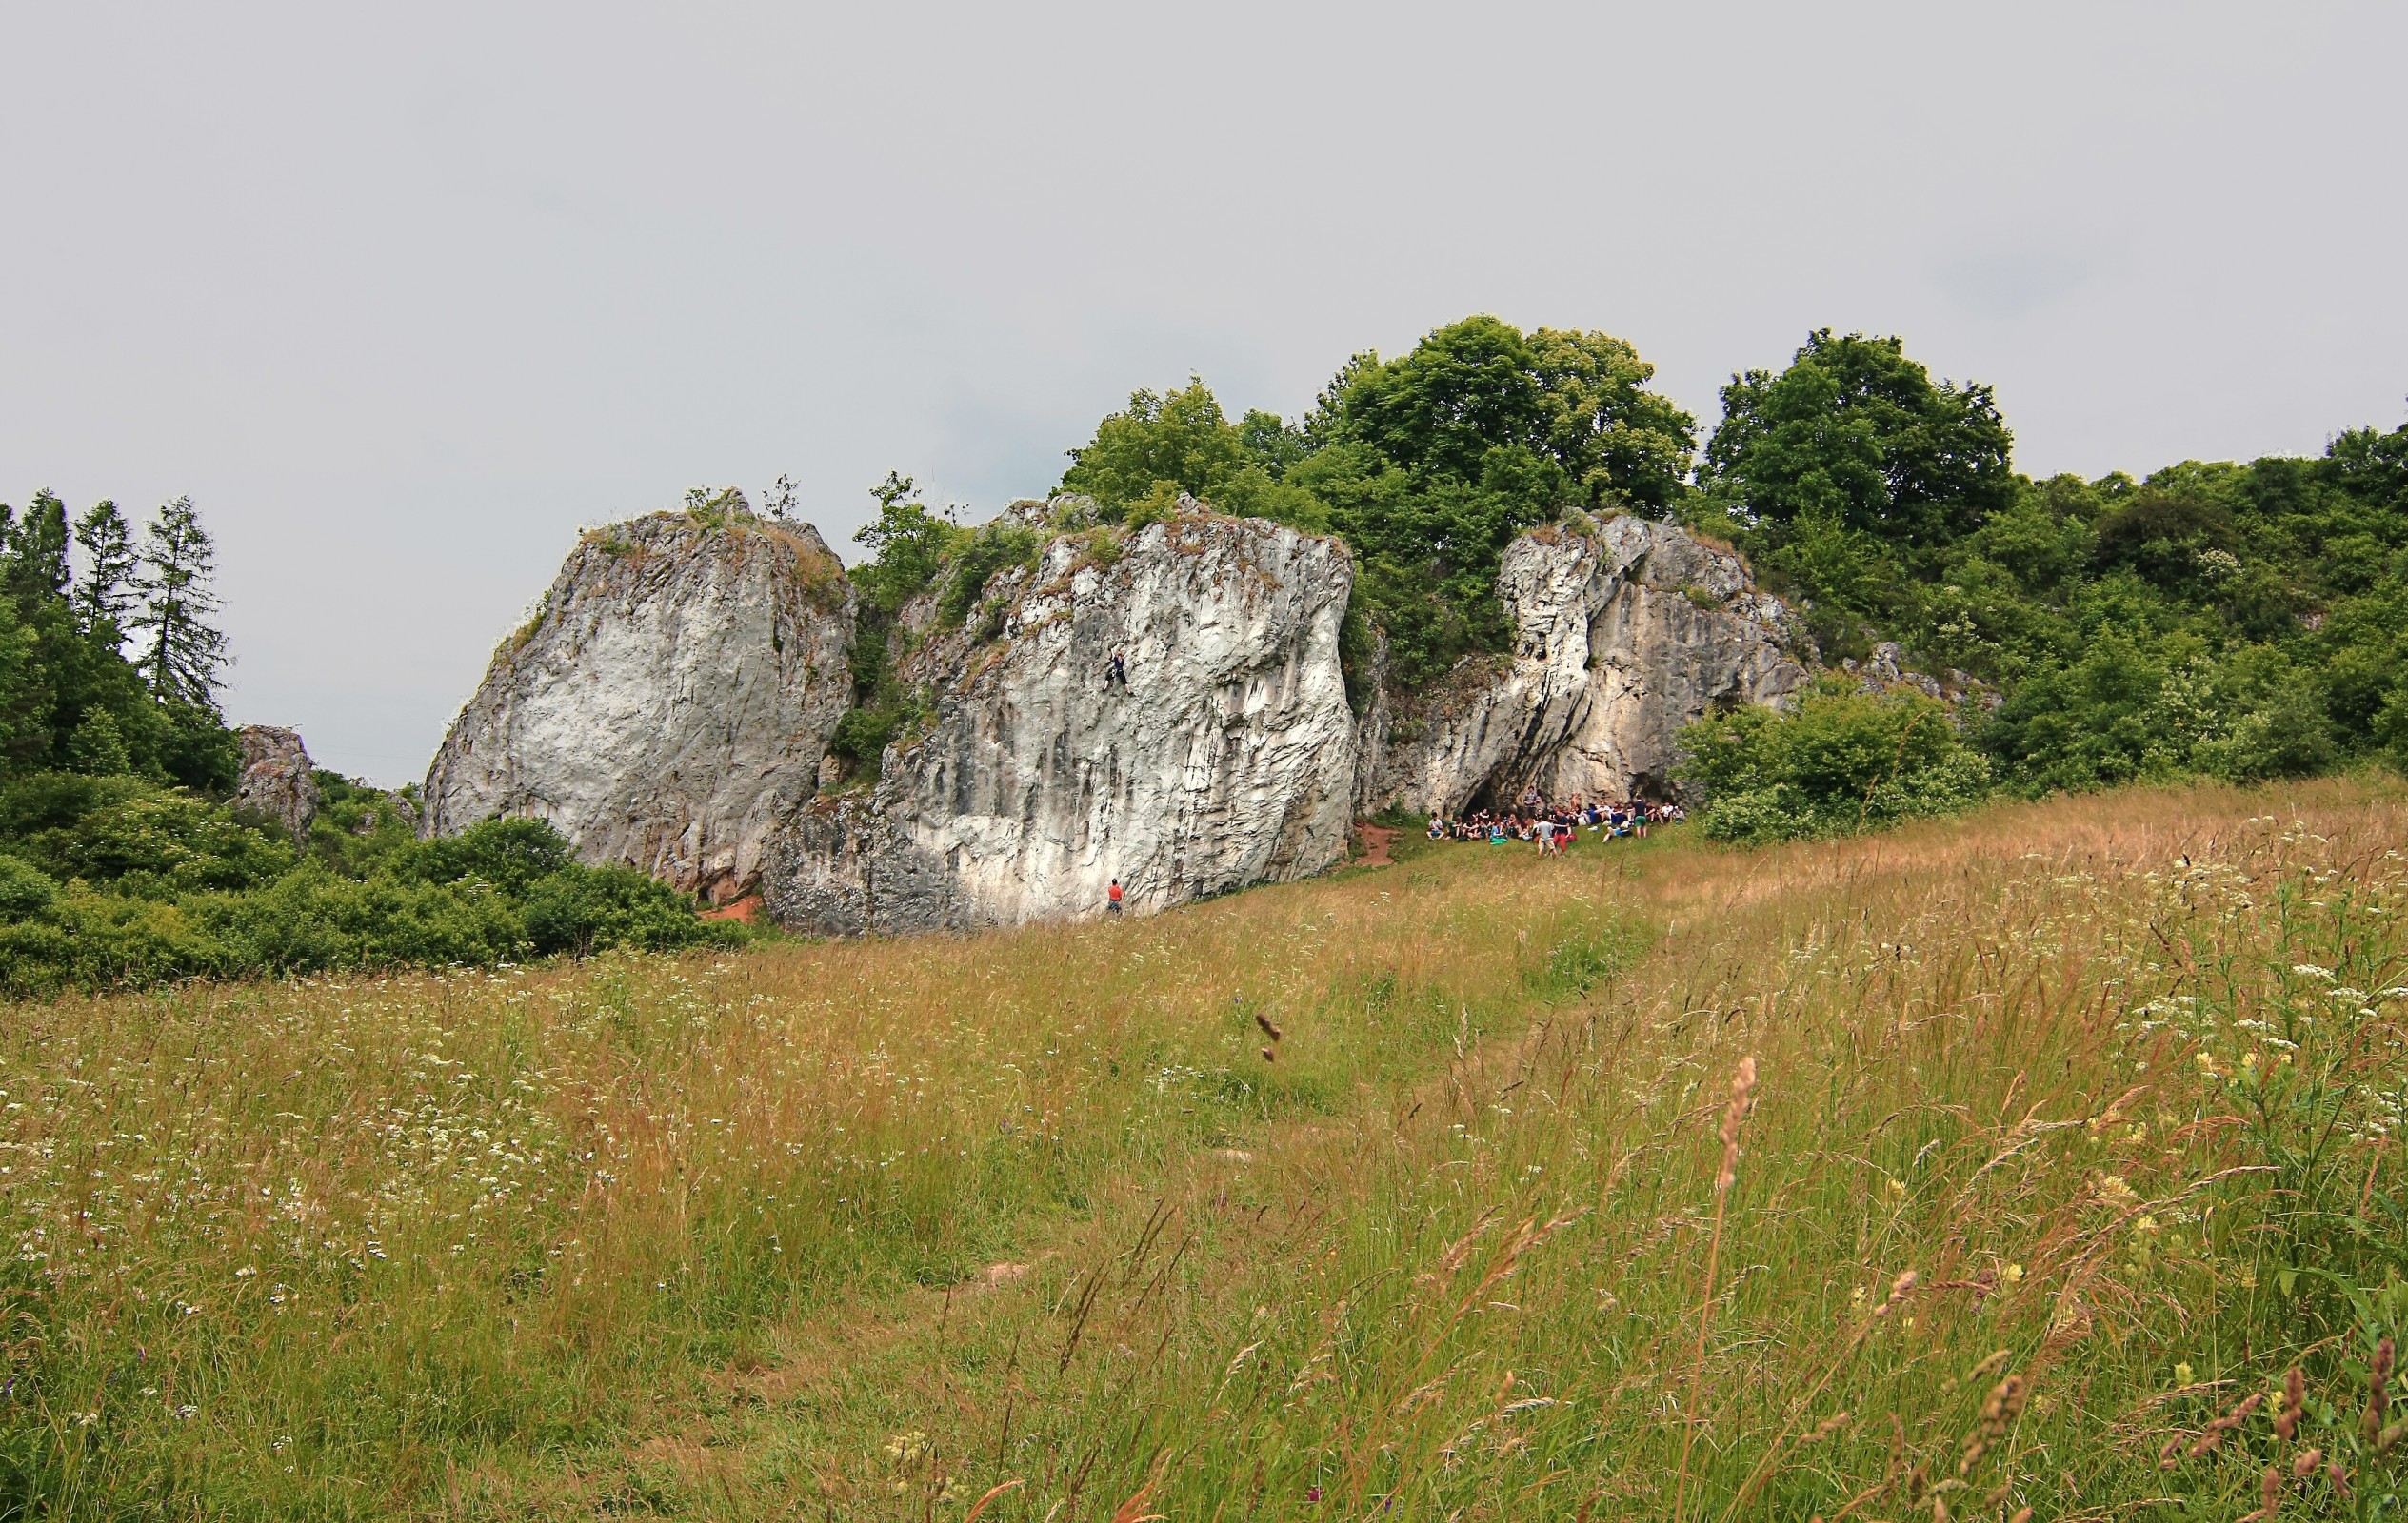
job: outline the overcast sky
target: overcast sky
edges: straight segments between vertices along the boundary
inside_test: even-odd
[[[2027,472],[2143,470],[2176,460],[2318,451],[2336,430],[2408,415],[2407,6],[507,6],[0,5],[0,501],[42,487],[141,509],[189,492],[217,536],[232,668],[229,718],[299,726],[321,763],[393,785],[417,778],[492,648],[551,578],[577,527],[676,504],[687,485],[798,481],[805,511],[850,559],[871,485],[896,467],[981,514],[1052,485],[1070,447],[1132,388],[1205,376],[1227,405],[1299,413],[1341,361],[1472,312],[1623,335],[1659,366],[1659,384],[1710,425],[1730,371],[1783,364],[1813,326],[1899,333],[1935,373],[1994,384]]]

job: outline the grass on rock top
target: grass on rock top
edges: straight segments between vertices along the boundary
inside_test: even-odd
[[[1539,862],[1525,849],[1405,846],[1397,865],[1244,894],[1144,921],[435,976],[220,986],[16,1008],[0,1044],[0,1204],[12,1243],[0,1500],[65,1515],[941,1517],[1029,1518],[1752,1516],[2102,1515],[2152,1495],[2227,1517],[2259,1505],[2263,1473],[2319,1446],[2348,1478],[2280,1469],[2287,1507],[2342,1516],[2396,1485],[2407,1448],[2357,1437],[2375,1345],[2408,1313],[2408,1236],[2398,1216],[2405,808],[2394,788],[2339,781],[2278,792],[2145,791],[2010,808],[1877,838],[1738,854],[1669,834]],[[2192,1458],[2211,1421],[2300,1363],[2310,1398],[2294,1440],[2274,1436],[2269,1405]],[[1747,1056],[1757,1067],[1708,1286],[1731,1078]]]

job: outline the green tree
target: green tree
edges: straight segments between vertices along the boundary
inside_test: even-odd
[[[0,504],[0,758],[18,765],[47,762],[55,742],[56,677],[52,659],[69,619],[56,593],[66,575],[64,508],[53,495],[41,490],[24,515]]]
[[[1478,483],[1503,471],[1522,480],[1525,491],[1552,506],[1669,505],[1678,493],[1695,448],[1695,422],[1670,401],[1644,389],[1654,370],[1627,342],[1604,333],[1542,328],[1527,336],[1494,316],[1477,315],[1436,329],[1395,362],[1358,355],[1325,391],[1319,429],[1333,439],[1367,443],[1388,461],[1425,479]]]
[[[1673,504],[1697,451],[1695,419],[1668,399],[1645,389],[1655,370],[1627,342],[1602,332],[1540,328],[1529,336],[1529,346],[1542,398],[1543,446],[1575,483],[1583,504],[1595,510],[1624,502],[1659,510]]]
[[[0,596],[0,768],[39,759],[49,751],[51,742],[49,688],[39,660],[39,642],[36,632],[23,622],[12,600]]]
[[[39,489],[23,516],[0,517],[0,582],[19,603],[21,610],[36,600],[64,600],[70,583],[69,530],[64,504],[54,493]]]
[[[870,490],[880,505],[878,517],[855,532],[854,539],[871,549],[873,560],[853,571],[854,580],[876,608],[890,615],[934,582],[945,560],[965,534],[951,508],[939,516],[919,500],[914,479],[890,470],[885,482]]]
[[[136,771],[121,728],[108,708],[90,709],[69,739],[67,756],[68,765],[77,773],[94,776],[121,776]]]
[[[1986,385],[1936,383],[1896,337],[1835,336],[1826,327],[1812,334],[1783,373],[1750,370],[1721,388],[1724,416],[1707,445],[1700,483],[1741,522],[1761,525],[1780,544],[1793,524],[1818,520],[1872,536],[1900,550],[1946,546],[2012,503],[2016,485],[2010,464],[2012,437]]]
[[[1369,621],[1384,637],[1397,678],[1408,684],[1425,681],[1471,651],[1501,649],[1510,637],[1493,589],[1502,552],[1517,534],[1574,508],[1662,507],[1675,501],[1694,449],[1694,424],[1678,406],[1643,389],[1653,371],[1626,342],[1602,333],[1542,329],[1528,336],[1494,316],[1477,315],[1436,329],[1393,362],[1359,353],[1331,380],[1297,434],[1313,451],[1286,468],[1281,484],[1304,488],[1327,505],[1327,524],[1357,551],[1359,593]]]
[[[147,527],[141,560],[142,607],[132,615],[131,632],[144,636],[141,667],[153,694],[165,702],[214,718],[222,672],[227,661],[225,636],[210,623],[218,606],[213,585],[213,544],[188,496],[165,505]]]
[[[1103,418],[1090,444],[1066,452],[1072,463],[1061,481],[1061,490],[1090,494],[1111,519],[1162,487],[1208,499],[1250,463],[1246,438],[1227,421],[1217,399],[1201,379],[1192,375],[1187,386],[1163,394],[1142,388],[1131,393],[1127,408]],[[1276,458],[1282,444],[1264,432],[1256,415],[1248,414],[1249,426]]]
[[[72,594],[76,612],[88,630],[98,633],[102,624],[122,635],[136,600],[140,560],[130,530],[113,501],[103,499],[76,521],[73,537],[85,562]]]

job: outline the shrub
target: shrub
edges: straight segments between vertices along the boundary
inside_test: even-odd
[[[1032,528],[1004,524],[987,524],[977,530],[956,554],[938,603],[941,620],[953,627],[962,624],[977,603],[988,581],[1006,567],[1033,565],[1044,544],[1044,538]]]
[[[581,957],[613,947],[669,950],[707,941],[726,943],[741,940],[742,930],[731,922],[706,922],[696,919],[690,900],[630,867],[613,865],[559,873],[535,884],[526,896],[524,923],[530,945],[539,954],[566,953]]]
[[[1960,810],[1984,799],[1993,782],[1987,762],[1965,743],[1947,706],[1911,691],[1866,695],[1845,679],[1824,679],[1801,694],[1794,712],[1784,713],[1752,706],[1701,721],[1682,732],[1687,757],[1681,775],[1707,795],[1700,823],[1711,839],[1750,843],[1847,833]]]
[[[37,774],[0,793],[0,825],[31,825],[0,859],[0,998],[42,998],[71,989],[142,986],[194,977],[224,978],[408,966],[489,965],[531,955],[741,943],[748,935],[740,925],[698,920],[690,899],[627,867],[583,867],[547,821],[495,819],[449,840],[415,842],[396,819],[379,818],[364,872],[347,873],[352,856],[325,850],[300,860],[281,839],[239,823],[225,807],[132,781]],[[362,824],[369,789],[344,802]],[[362,843],[338,824],[328,826],[342,845]]]
[[[573,859],[568,842],[545,820],[499,817],[480,822],[456,836],[427,841],[395,863],[398,876],[421,881],[441,882],[482,881],[514,895],[571,865]]]
[[[0,853],[0,923],[20,921],[49,909],[56,899],[59,885],[47,875],[14,856]]]
[[[296,854],[280,836],[240,821],[229,812],[179,790],[155,787],[117,779],[77,779],[88,788],[50,786],[34,790],[51,810],[88,806],[63,822],[48,824],[20,836],[17,850],[30,861],[60,880],[78,878],[136,897],[169,900],[184,893],[251,888],[272,881],[294,865]]]

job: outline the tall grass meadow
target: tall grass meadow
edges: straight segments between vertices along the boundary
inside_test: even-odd
[[[0,1207],[9,1240],[0,1508],[23,1516],[1144,1518],[2380,1517],[2405,1485],[2392,1362],[2408,1293],[2400,1202],[2408,808],[2392,785],[2335,781],[2279,790],[2166,789],[2001,807],[1881,835],[1740,852],[1672,833],[1542,861],[1521,851],[1459,845],[1143,920],[967,937],[595,959],[495,971],[211,985],[11,1007],[0,1050]]]

